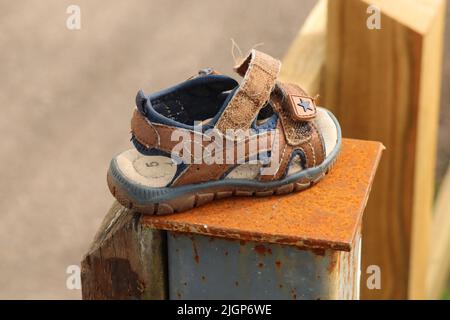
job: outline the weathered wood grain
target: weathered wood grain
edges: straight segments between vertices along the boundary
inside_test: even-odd
[[[447,284],[450,268],[450,166],[443,181],[438,194],[435,205],[430,243],[430,255],[427,273],[427,298],[432,299],[440,299]]]
[[[115,202],[105,218],[95,238],[89,251],[83,259],[81,276],[82,280],[82,299],[162,299],[167,298],[165,232],[145,228],[140,225],[141,214],[130,211]]]
[[[320,0],[315,6],[309,15],[289,49],[283,60],[282,69],[280,75],[281,81],[296,83],[300,85],[309,95],[313,96],[320,95],[322,91],[323,80],[323,68],[325,63],[326,51],[327,6],[329,0]]]
[[[425,279],[434,187],[434,172],[440,89],[445,0],[414,1],[360,0],[335,0],[328,3],[327,51],[325,81],[325,105],[335,112],[342,125],[344,136],[348,137],[379,140],[386,145],[387,151],[381,165],[365,215],[363,250],[363,270],[369,265],[380,265],[382,274],[382,290],[369,290],[362,285],[362,298],[425,298]],[[371,30],[366,27],[368,4],[376,4],[381,10],[381,30]]]

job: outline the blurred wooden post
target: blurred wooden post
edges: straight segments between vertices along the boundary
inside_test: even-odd
[[[426,298],[425,283],[434,190],[434,173],[442,61],[445,0],[334,0],[328,2],[328,18],[325,84],[325,105],[335,112],[342,125],[345,137],[380,140],[386,145],[387,150],[379,171],[368,206],[363,227],[365,238],[363,242],[363,282],[365,266],[376,265],[381,267],[382,290],[369,290],[362,284],[362,298],[383,298],[387,299]],[[381,11],[381,29],[370,30],[365,23],[373,13],[368,13],[368,7],[375,4]]]
[[[326,54],[326,39],[327,17],[327,0],[320,0],[312,10],[289,49],[283,60],[283,65],[280,76],[282,81],[296,83],[298,84],[312,96],[323,94],[322,85],[323,87],[323,72]]]
[[[443,293],[446,286],[450,270],[450,167],[449,167],[438,194],[435,206],[431,236],[429,267],[427,274],[427,297],[430,299],[439,299]]]

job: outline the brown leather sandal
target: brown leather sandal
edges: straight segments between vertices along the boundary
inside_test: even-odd
[[[211,201],[231,196],[266,196],[276,194],[284,194],[308,188],[323,178],[335,161],[341,147],[341,132],[338,122],[330,112],[315,105],[315,101],[297,85],[277,82],[281,62],[257,50],[253,50],[235,69],[244,79],[240,85],[234,80],[209,69],[201,71],[199,75],[171,88],[147,96],[141,91],[137,94],[136,107],[131,122],[132,140],[136,148],[123,152],[112,159],[108,173],[108,185],[112,193],[122,205],[147,214],[165,214],[184,211]]]

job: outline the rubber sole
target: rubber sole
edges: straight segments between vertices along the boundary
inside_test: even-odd
[[[129,209],[145,214],[151,214],[162,215],[182,212],[206,204],[215,200],[227,198],[234,196],[251,196],[262,197],[276,195],[283,195],[305,190],[316,184],[328,174],[334,165],[335,159],[325,172],[314,178],[313,180],[303,179],[299,181],[290,183],[274,188],[269,189],[257,190],[235,186],[222,187],[212,191],[209,187],[207,192],[198,192],[188,193],[177,198],[171,199],[165,201],[150,203],[140,203],[131,197],[122,187],[109,171],[107,177],[108,186],[110,191],[120,204]]]

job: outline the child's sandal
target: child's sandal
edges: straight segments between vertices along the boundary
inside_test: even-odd
[[[253,49],[248,57],[234,69],[244,78],[239,86],[235,80],[211,70],[203,71],[199,75],[171,88],[146,96],[140,90],[136,99],[137,106],[131,121],[132,139],[136,148],[119,154],[111,162],[108,174],[108,184],[112,193],[122,205],[147,214],[165,214],[187,210],[214,200],[234,195],[241,196],[266,196],[276,194],[284,194],[305,189],[318,182],[328,171],[333,164],[339,152],[341,144],[340,127],[336,119],[329,111],[315,106],[315,101],[298,86],[277,81],[281,65],[280,61]]]

